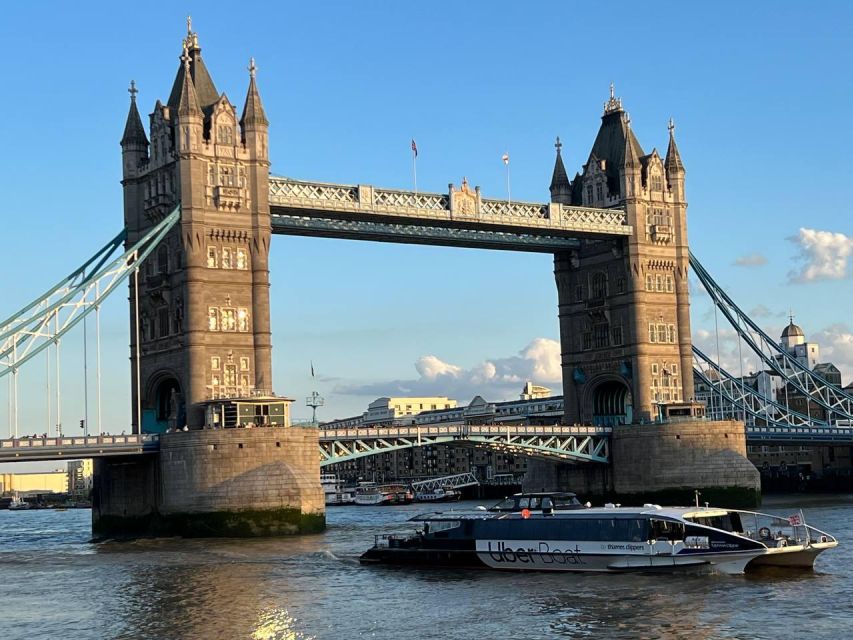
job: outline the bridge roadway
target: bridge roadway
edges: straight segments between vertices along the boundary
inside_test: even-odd
[[[450,184],[448,193],[441,194],[379,188],[369,185],[347,185],[303,181],[280,177],[269,177],[269,198],[273,232],[288,235],[304,235],[381,241],[541,252],[550,252],[578,248],[580,240],[632,235],[625,210],[579,207],[556,203],[531,203],[482,198],[478,189],[470,190],[465,183],[458,191]]]
[[[320,430],[319,457],[321,466],[395,450],[427,445],[458,443],[479,447],[487,447],[530,456],[581,462],[609,462],[609,436],[612,430],[608,427],[543,425],[520,426],[503,424],[481,425],[450,424],[442,425]],[[105,457],[157,453],[159,449],[159,434],[82,436],[80,437],[31,437],[0,440],[0,463]],[[747,428],[747,443],[853,444],[853,428],[835,427],[814,427],[782,428],[751,426]]]

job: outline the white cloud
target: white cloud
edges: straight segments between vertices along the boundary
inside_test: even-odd
[[[340,394],[377,397],[396,394],[448,396],[465,403],[478,394],[489,400],[502,400],[517,397],[526,381],[531,381],[551,387],[555,394],[561,394],[560,342],[546,338],[535,338],[515,356],[488,359],[468,369],[453,364],[433,355],[422,356],[414,364],[418,377],[414,379],[382,381],[365,384],[339,384],[333,391]]]
[[[767,258],[761,254],[756,252],[737,258],[733,264],[734,266],[749,267],[761,266],[767,264]]]
[[[799,253],[795,259],[803,262],[799,271],[792,271],[788,274],[790,282],[803,283],[826,279],[840,279],[845,277],[848,259],[853,253],[853,238],[842,233],[800,228],[798,236],[789,237],[790,241],[798,245]]]
[[[420,357],[414,366],[422,378],[429,380],[435,380],[442,376],[458,377],[462,370],[460,367],[444,362],[434,355],[428,355]]]

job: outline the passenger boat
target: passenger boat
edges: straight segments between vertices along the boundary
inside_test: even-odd
[[[414,494],[410,488],[402,484],[389,484],[383,485],[363,484],[356,489],[354,500],[356,505],[367,506],[408,504],[414,501]]]
[[[432,491],[426,491],[422,492],[418,491],[415,492],[415,500],[418,502],[449,502],[461,500],[461,492],[451,488],[439,488]]]
[[[473,567],[512,570],[539,570],[584,572],[669,571],[688,569],[708,570],[735,575],[755,566],[812,568],[817,555],[838,545],[836,538],[805,523],[801,512],[786,518],[748,511],[707,507],[663,507],[649,503],[640,507],[622,507],[611,503],[597,509],[581,504],[573,494],[518,494],[487,510],[433,512],[410,518],[423,527],[413,535],[376,535],[375,544],[360,557],[361,563]]]
[[[355,490],[344,486],[343,484],[335,474],[321,474],[321,485],[324,491],[325,503],[328,506],[336,505],[353,504],[355,497]]]

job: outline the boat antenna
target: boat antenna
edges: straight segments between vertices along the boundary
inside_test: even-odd
[[[695,498],[695,505],[698,509],[699,507],[699,497],[701,494],[698,490],[694,490]]]

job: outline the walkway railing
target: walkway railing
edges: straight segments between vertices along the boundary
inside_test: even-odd
[[[148,453],[153,453],[159,451],[159,434],[131,434],[129,435],[108,435],[81,437],[31,437],[0,440],[0,462],[85,458]]]
[[[269,203],[274,208],[278,207],[293,212],[303,211],[310,217],[312,212],[332,212],[365,221],[397,219],[401,222],[423,221],[431,224],[452,223],[477,223],[494,227],[520,228],[528,232],[561,233],[569,232],[573,235],[627,236],[633,233],[625,211],[620,209],[602,209],[574,206],[557,203],[533,203],[486,199],[482,198],[478,188],[470,191],[465,184],[457,191],[451,184],[447,194],[382,189],[369,185],[349,185],[304,181],[281,177],[269,177]]]

